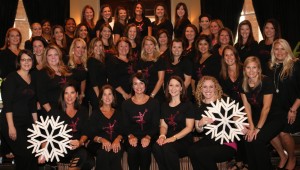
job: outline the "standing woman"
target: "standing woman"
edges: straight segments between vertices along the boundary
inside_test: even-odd
[[[90,39],[94,38],[96,36],[95,32],[94,28],[95,30],[95,24],[94,19],[95,13],[93,7],[89,5],[87,5],[83,8],[81,16],[81,23],[85,24],[87,27],[87,29]]]
[[[134,170],[149,170],[151,162],[151,154],[152,146],[156,138],[158,130],[159,124],[159,105],[158,101],[148,96],[145,92],[147,88],[147,79],[142,73],[138,72],[132,76],[132,81],[131,79],[132,87],[132,98],[128,99],[123,102],[122,107],[124,126],[125,133],[128,137],[125,143],[127,151],[128,157],[128,161],[129,169]]]
[[[42,37],[49,43],[50,43],[52,38],[51,33],[51,22],[49,20],[45,19],[41,21],[42,31]]]
[[[295,149],[295,143],[293,137],[289,134],[292,133],[299,132],[300,116],[298,115],[300,103],[300,84],[299,86],[300,78],[300,63],[298,59],[294,57],[290,46],[286,40],[282,39],[278,39],[274,41],[273,46],[271,52],[271,62],[270,67],[273,74],[269,76],[275,79],[273,80],[276,92],[273,100],[277,103],[274,105],[279,107],[275,108],[280,111],[281,116],[284,121],[284,127],[276,138],[273,139],[271,143],[277,151],[281,159],[278,167],[283,169],[283,168],[291,170],[295,168],[296,162],[296,158],[294,153]],[[284,151],[284,149],[287,153],[287,156]]]
[[[173,37],[173,26],[171,22],[168,17],[166,5],[162,3],[157,3],[154,8],[155,17],[155,21],[153,22],[152,23],[152,36],[154,36],[155,37],[160,29],[166,29],[168,31],[169,37]]]
[[[16,166],[16,170],[29,169],[38,170],[37,160],[31,152],[31,151],[27,149],[27,135],[29,135],[27,129],[32,127],[32,125],[37,119],[35,96],[35,89],[34,84],[29,73],[32,67],[34,67],[34,57],[31,52],[26,50],[22,50],[17,57],[17,71],[10,73],[2,83],[2,91],[3,107],[1,119],[1,133],[8,144],[12,151],[15,156]]]
[[[87,43],[85,44],[89,44],[90,40],[90,38],[87,25],[86,25],[82,23],[80,24],[78,24],[75,30],[74,38],[80,38],[82,39]]]
[[[219,84],[216,78],[209,76],[203,76],[198,84],[195,95],[197,105],[195,109],[195,127],[196,131],[200,133],[204,133],[204,136],[198,141],[192,145],[189,149],[189,156],[191,160],[192,165],[194,170],[218,170],[217,163],[226,161],[231,160],[237,150],[237,146],[235,142],[226,142],[220,145],[220,141],[216,141],[209,136],[205,135],[207,131],[202,127],[210,124],[214,124],[214,120],[208,117],[204,117],[202,116],[207,109],[207,107],[212,107],[212,103],[216,104],[216,101],[221,99],[223,94],[222,89]]]
[[[141,58],[138,64],[137,69],[139,72],[143,72],[148,80],[149,85],[148,85],[146,94],[153,98],[156,98],[160,102],[164,100],[164,95],[162,85],[163,85],[165,72],[166,67],[164,59],[160,57],[160,55],[157,41],[156,40],[153,36],[146,36],[143,41],[142,43],[142,47]]]
[[[6,33],[5,39],[5,43],[3,47],[1,48],[0,57],[0,76],[3,80],[9,73],[16,71],[16,67],[15,65],[16,59],[20,51],[20,45],[22,40],[22,36],[20,31],[16,28],[9,28]]]
[[[186,4],[182,2],[181,2],[177,4],[175,10],[175,20],[174,33],[174,37],[177,38],[182,38],[184,34],[184,30],[187,25],[191,24],[190,20],[188,18],[188,10]]]
[[[132,50],[132,60],[134,68],[136,68],[137,63],[140,58],[141,52],[140,35],[138,29],[138,27],[133,23],[129,24],[128,24],[126,28],[124,33],[125,37],[127,37],[131,44]]]
[[[131,92],[130,82],[130,78],[133,73],[134,73],[134,69],[131,60],[131,45],[127,38],[125,37],[121,37],[117,43],[116,45],[117,49],[117,54],[113,56],[107,57],[106,63],[108,74],[108,80],[109,84],[113,86],[117,93],[117,109],[120,109],[123,101],[130,98],[131,97],[130,90]]]
[[[194,110],[193,106],[191,102],[187,101],[186,90],[183,80],[177,76],[172,76],[167,84],[166,92],[166,97],[167,101],[161,107],[160,128],[160,133],[159,137],[153,147],[153,153],[156,160],[160,169],[165,170],[165,169],[174,170],[180,170],[180,165],[179,158],[184,157],[188,155],[188,148],[192,145],[193,141],[191,132],[192,132],[194,125]]]
[[[104,25],[103,23],[99,30],[100,32],[99,31],[99,36],[96,36],[100,38],[101,38],[102,42],[103,42],[105,54],[107,54],[112,55],[116,53],[115,48],[113,41],[112,31],[113,33],[113,31],[111,27],[108,23],[104,23]]]
[[[156,39],[157,39],[159,47],[160,55],[163,58],[169,57],[170,53],[169,44],[170,46],[171,39],[168,34],[167,30],[163,29],[162,29],[158,31]]]
[[[65,21],[65,32],[67,43],[67,48],[68,50],[74,38],[74,35],[76,27],[76,23],[74,18],[67,18]]]
[[[87,97],[88,97],[93,109],[94,111],[94,109],[99,107],[99,102],[98,100],[100,91],[103,85],[107,84],[107,73],[105,63],[105,57],[103,44],[101,40],[102,39],[95,37],[90,43],[90,45],[88,51],[87,69],[88,71],[87,86],[88,84],[87,93]]]
[[[42,108],[42,116],[46,116],[52,113],[55,114],[55,112],[58,108],[58,100],[62,90],[63,85],[70,79],[71,79],[71,73],[66,65],[63,63],[62,58],[62,54],[59,48],[55,45],[51,44],[46,49],[44,53],[43,62],[43,68],[42,70],[38,72],[37,79],[38,79],[37,84],[37,95],[38,101],[39,101]]]
[[[248,56],[257,56],[258,50],[258,44],[253,35],[252,26],[249,20],[245,20],[241,22],[238,27],[238,41],[234,46],[237,50],[239,54],[242,64]]]
[[[213,50],[214,55],[218,56],[220,58],[222,57],[223,49],[228,45],[233,45],[233,36],[232,32],[229,28],[225,27],[221,29],[220,30],[218,36],[218,41],[216,45],[214,45],[212,50]]]
[[[223,28],[224,28],[222,21],[219,19],[214,19],[216,20],[211,20],[210,25],[210,31],[212,35],[211,40],[212,38],[212,44],[213,46],[217,44],[218,42],[218,38],[219,30]]]
[[[86,44],[84,40],[80,38],[75,38],[72,43],[70,48],[68,66],[72,73],[72,79],[76,81],[79,91],[79,102],[82,103],[82,102],[85,97],[86,86],[87,72],[87,49]]]
[[[48,44],[44,38],[40,36],[35,36],[37,37],[33,37],[31,41],[32,43],[33,51],[34,57],[35,55],[36,64],[36,68],[37,70],[41,70],[43,67],[43,56],[44,58],[43,54],[45,50],[45,49],[48,45]]]
[[[68,52],[69,52],[67,48],[67,43],[66,36],[65,36],[63,27],[59,25],[54,25],[52,28],[51,36],[52,35],[51,43],[57,45],[60,49],[62,53],[63,57],[63,60],[66,65],[68,61]]]
[[[113,30],[114,38],[114,44],[116,44],[117,40],[118,42],[118,39],[124,35],[124,31],[127,24],[128,17],[128,13],[126,8],[122,6],[118,6],[116,10],[115,9],[114,22],[114,26]]]
[[[130,23],[134,23],[137,26],[139,34],[140,34],[140,38],[138,43],[141,44],[145,36],[149,36],[152,35],[152,29],[151,22],[149,18],[145,16],[145,10],[141,1],[135,4],[133,10],[131,11],[135,11],[133,13],[133,17],[130,19],[128,21],[129,25]]]
[[[42,27],[40,23],[36,22],[34,23],[32,23],[30,27],[32,34],[30,39],[25,41],[25,45],[24,48],[28,50],[32,51],[32,38],[37,36],[41,36],[42,34]]]
[[[184,32],[183,40],[185,45],[185,48],[183,52],[183,56],[188,59],[192,62],[194,63],[195,62],[196,54],[195,41],[197,40],[198,34],[198,30],[195,25],[191,24],[190,24],[185,27]]]
[[[274,104],[276,104],[273,99],[273,95],[275,91],[273,82],[267,77],[263,76],[259,59],[256,57],[250,56],[245,60],[244,65],[243,79],[241,95],[244,107],[247,114],[249,126],[245,138],[246,142],[245,144],[247,155],[249,169],[254,170],[269,170],[273,169],[270,158],[269,149],[268,151],[267,145],[275,136],[279,134],[283,124],[281,119],[280,112],[275,108]]]
[[[213,77],[218,78],[220,73],[220,58],[217,56],[211,53],[211,40],[209,36],[207,35],[200,35],[200,37],[196,40],[195,44],[197,52],[196,58],[197,58],[194,63],[193,70],[192,82],[191,86],[194,95],[198,83],[201,78],[206,75],[213,76]]]
[[[264,26],[263,29],[263,40],[259,42],[258,49],[258,56],[262,65],[262,73],[266,75],[269,75],[269,65],[268,65],[271,59],[271,51],[273,42],[278,39],[281,38],[281,31],[280,26],[277,20],[273,19],[270,19],[266,21]]]
[[[99,100],[98,108],[94,110],[90,118],[89,124],[90,126],[90,138],[94,141],[90,143],[88,147],[94,151],[96,155],[96,170],[122,170],[121,164],[121,160],[123,156],[124,149],[122,144],[123,138],[123,122],[121,112],[114,108],[115,103],[116,99],[115,93],[112,86],[108,85],[101,86],[99,97],[100,101]]]
[[[104,23],[109,24],[112,20],[112,9],[110,5],[108,4],[105,4],[101,5],[100,9],[99,18],[97,22],[95,27],[96,37],[99,37],[100,32],[99,30]]]
[[[206,14],[201,14],[199,17],[199,34],[202,35],[200,34],[210,35],[212,34],[210,29],[211,17],[210,15]]]

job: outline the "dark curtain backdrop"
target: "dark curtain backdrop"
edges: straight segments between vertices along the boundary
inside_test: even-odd
[[[0,47],[3,47],[5,39],[6,32],[9,28],[13,27],[14,22],[16,15],[17,8],[19,0],[0,0]]]
[[[221,19],[225,27],[227,27],[231,29],[233,33],[233,35],[236,35],[237,25],[238,27],[240,15],[243,8],[244,0],[201,0],[201,13],[205,13],[211,15],[213,19]]]
[[[273,18],[279,21],[281,28],[281,30],[282,38],[286,39],[290,44],[292,48],[292,50],[300,39],[300,1],[298,0],[285,0],[287,1],[281,0],[253,0],[253,4],[256,15],[261,31],[263,31],[263,27],[266,20],[270,18]]]
[[[70,0],[23,0],[24,5],[29,22],[31,24],[35,22],[40,22],[44,19],[46,19],[50,20],[51,24],[54,25],[58,24],[60,25],[64,25],[64,20],[69,17],[70,13]]]

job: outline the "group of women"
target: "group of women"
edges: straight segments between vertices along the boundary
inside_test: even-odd
[[[263,30],[264,40],[259,43],[254,40],[251,23],[246,20],[240,23],[238,29],[238,42],[233,46],[233,36],[231,30],[223,26],[222,21],[218,19],[212,20],[208,14],[202,14],[199,18],[199,29],[188,20],[188,9],[184,3],[178,3],[175,10],[176,15],[174,28],[168,17],[165,5],[160,3],[155,6],[155,20],[152,24],[145,15],[142,3],[137,1],[133,9],[133,16],[129,20],[127,9],[121,6],[116,9],[114,28],[109,25],[112,19],[112,8],[107,4],[102,5],[98,22],[94,24],[94,9],[88,5],[83,8],[81,23],[76,26],[74,19],[70,18],[66,19],[65,26],[51,26],[49,21],[31,24],[32,38],[26,42],[25,50],[19,49],[22,36],[18,29],[12,28],[7,31],[5,45],[0,54],[1,77],[6,79],[2,85],[3,110],[1,116],[1,128],[2,144],[15,155],[16,169],[37,169],[39,164],[46,163],[43,156],[37,160],[27,148],[27,129],[42,116],[59,116],[72,128],[70,143],[71,149],[62,161],[69,163],[69,169],[91,169],[95,164],[97,169],[122,169],[121,162],[124,150],[128,155],[128,164],[130,169],[149,169],[151,162],[151,154],[153,154],[160,169],[180,169],[179,158],[189,156],[194,169],[217,169],[216,163],[235,159],[237,163],[231,169],[248,168],[252,170],[265,170],[272,169],[267,143],[271,143],[278,152],[280,159],[277,169],[294,169],[296,164],[294,149],[295,145],[290,133],[296,132],[299,123],[297,114],[300,103],[300,67],[298,59],[294,57],[287,41],[280,38],[280,26],[274,18],[267,21]],[[244,106],[249,125],[243,131],[245,135],[241,141],[233,141],[222,144],[205,135],[207,124],[217,124],[214,120],[208,117],[201,117],[205,110],[214,103],[227,96]],[[201,140],[195,141],[195,133],[201,133]]]

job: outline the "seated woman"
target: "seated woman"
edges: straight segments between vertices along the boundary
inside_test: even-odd
[[[235,154],[237,149],[237,145],[235,142],[231,142],[222,144],[218,141],[216,141],[209,136],[204,135],[204,137],[195,143],[189,149],[189,154],[193,167],[193,169],[197,170],[201,169],[202,170],[218,170],[217,163],[226,161],[232,159]],[[203,76],[200,80],[198,84],[196,89],[195,96],[197,102],[197,106],[195,109],[196,114],[195,115],[195,127],[198,132],[202,132],[205,125],[209,124],[213,124],[214,121],[210,118],[200,116],[205,112],[206,108],[212,106],[210,102],[215,102],[220,99],[221,99],[223,92],[216,78],[209,76]]]
[[[164,170],[166,169],[171,170],[180,170],[179,158],[183,157],[188,155],[188,149],[191,145],[193,141],[191,131],[193,130],[194,122],[194,111],[193,106],[191,102],[187,101],[186,90],[183,80],[178,76],[172,76],[168,82],[166,90],[166,95],[167,101],[161,107],[160,131],[160,135],[153,147],[153,153],[159,167],[159,169]]]
[[[123,138],[122,133],[122,119],[121,114],[118,110],[113,108],[116,101],[116,96],[113,87],[109,85],[104,85],[101,89],[99,96],[100,101],[99,102],[99,107],[94,110],[90,118],[89,124],[90,128],[90,136],[93,141],[88,147],[94,151],[96,155],[96,170],[121,170],[121,161],[123,154],[123,147],[121,142]]]
[[[132,76],[132,86],[133,96],[129,99],[125,100],[122,105],[123,117],[125,134],[129,137],[125,142],[126,147],[128,155],[128,165],[131,170],[149,170],[151,162],[151,151],[152,145],[157,134],[159,126],[159,104],[156,100],[145,94],[147,86],[147,80],[142,73],[138,72]]]

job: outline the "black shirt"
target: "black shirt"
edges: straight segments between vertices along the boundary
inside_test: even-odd
[[[170,20],[166,19],[168,20],[166,20],[158,25],[154,22],[152,22],[152,36],[156,37],[159,30],[163,29],[167,30],[169,37],[173,37],[173,26]]]

